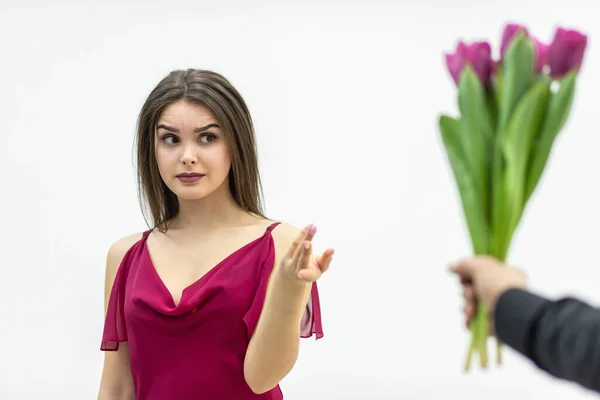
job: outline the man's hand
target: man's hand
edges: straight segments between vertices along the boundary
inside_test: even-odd
[[[469,326],[475,314],[477,301],[481,301],[487,310],[493,312],[497,301],[501,294],[507,290],[513,288],[525,289],[527,285],[525,276],[520,270],[510,267],[491,257],[485,256],[480,256],[464,260],[452,266],[450,270],[459,276],[463,287],[464,305],[464,309],[466,325]]]

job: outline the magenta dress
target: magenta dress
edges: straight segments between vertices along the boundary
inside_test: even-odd
[[[127,251],[116,275],[109,300],[101,346],[102,351],[116,351],[120,342],[128,341],[131,369],[137,400],[205,400],[244,399],[278,400],[284,398],[279,385],[262,395],[254,394],[245,381],[243,369],[245,355],[249,341],[258,321],[263,306],[268,278],[273,268],[275,252],[271,232],[278,222],[268,227],[263,235],[234,252],[183,291],[181,301],[177,306],[152,264],[146,243],[150,231],[144,232],[143,237]],[[323,337],[317,284],[313,283],[311,296],[302,319],[300,337]]]

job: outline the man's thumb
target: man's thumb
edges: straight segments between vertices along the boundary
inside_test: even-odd
[[[465,279],[471,279],[473,274],[473,268],[474,270],[473,263],[469,261],[471,260],[461,260],[450,267],[450,271],[460,276]]]

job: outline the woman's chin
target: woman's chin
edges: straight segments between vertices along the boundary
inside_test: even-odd
[[[180,200],[191,201],[195,201],[200,200],[206,197],[206,195],[204,194],[194,194],[186,193],[182,193],[177,196]]]
[[[171,182],[168,186],[169,188],[179,199],[187,201],[195,201],[204,199],[210,195],[222,192],[222,189],[229,183],[225,180],[219,187],[212,184],[213,182],[209,181],[203,182],[185,183],[177,181],[175,182]]]
[[[188,187],[190,188],[178,188],[174,192],[177,197],[182,200],[191,201],[200,200],[206,197],[209,193],[205,190],[198,188],[194,188]]]

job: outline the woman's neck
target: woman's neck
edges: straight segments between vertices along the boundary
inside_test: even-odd
[[[228,188],[219,188],[218,190],[203,198],[198,200],[189,200],[179,199],[179,210],[178,215],[170,222],[170,228],[191,231],[200,231],[204,232],[228,226],[241,225],[257,218],[243,210],[234,200]]]

